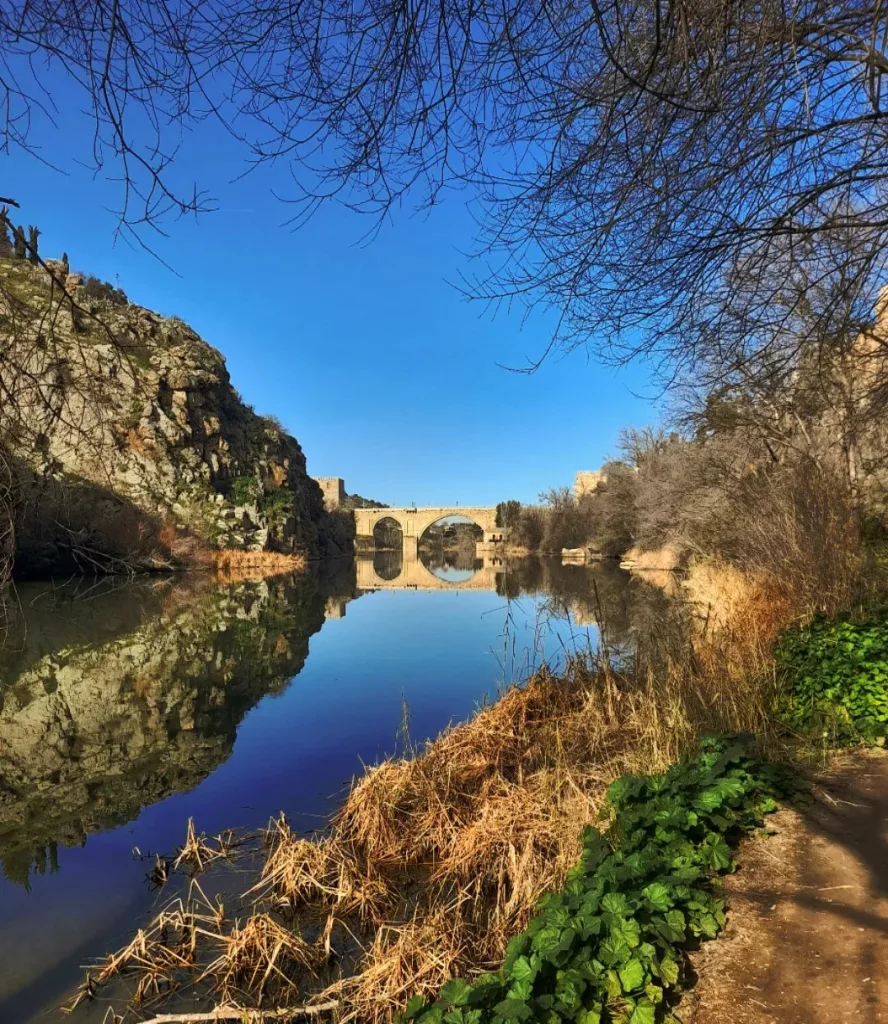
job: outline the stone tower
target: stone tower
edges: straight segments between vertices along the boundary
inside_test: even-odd
[[[328,511],[333,510],[341,506],[345,499],[346,493],[343,478],[333,477],[322,477],[320,478],[315,478],[323,493],[324,505]]]

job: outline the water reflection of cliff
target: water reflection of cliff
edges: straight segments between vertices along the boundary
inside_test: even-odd
[[[641,625],[659,615],[660,593],[613,567],[563,565],[557,560],[527,559],[510,565],[488,556],[469,580],[447,582],[417,560],[406,568],[398,553],[387,552],[369,560],[336,563],[336,573],[221,584],[193,577],[147,581],[25,585],[18,590],[18,614],[0,657],[0,869],[9,879],[26,884],[32,873],[56,869],[59,847],[84,844],[88,835],[135,819],[142,808],[193,788],[229,757],[241,719],[262,697],[281,692],[306,663],[309,640],[328,618],[341,618],[349,601],[368,588],[491,589],[503,597],[540,596],[545,613],[581,626],[604,623],[609,642],[631,642]],[[442,567],[462,569],[462,559]]]
[[[0,868],[9,879],[27,884],[31,871],[55,870],[59,846],[81,845],[90,833],[130,821],[145,806],[196,785],[230,755],[239,721],[265,695],[280,692],[305,664],[310,636],[318,631],[331,607],[341,614],[354,592],[354,571],[345,563],[338,578],[310,576],[221,584],[193,578],[121,584],[110,581],[72,586],[28,585],[19,588],[19,613],[0,659]]]

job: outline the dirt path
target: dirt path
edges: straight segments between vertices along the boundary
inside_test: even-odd
[[[844,754],[815,788],[816,802],[809,808],[782,810],[768,819],[767,828],[775,835],[750,840],[740,849],[740,871],[724,881],[730,920],[722,938],[706,944],[692,958],[699,980],[676,1010],[682,1024],[834,1024],[888,1021],[888,752]]]

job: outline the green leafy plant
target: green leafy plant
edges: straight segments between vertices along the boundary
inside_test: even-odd
[[[251,476],[241,476],[234,479],[231,484],[231,498],[236,505],[246,505],[254,503],[259,496],[259,484],[255,477]]]
[[[779,640],[776,649],[776,661],[783,685],[778,702],[778,711],[783,719],[800,731],[826,731],[836,740],[883,741],[888,731],[888,614],[884,612],[865,621],[855,622],[845,617],[831,620],[820,616],[804,627],[786,631]]]
[[[289,490],[281,488],[269,491],[262,496],[259,502],[259,508],[271,528],[279,528],[283,526],[287,519],[292,513],[294,505],[294,496]]]
[[[679,986],[685,969],[683,946],[718,934],[725,922],[724,904],[712,891],[711,876],[733,869],[731,846],[743,833],[751,832],[791,789],[785,774],[751,756],[745,743],[734,739],[708,739],[697,757],[681,762],[660,776],[622,778],[611,786],[603,814],[611,820],[606,833],[586,827],[581,858],[561,891],[545,895],[526,931],[510,942],[502,969],[469,982],[452,978],[432,1003],[419,994],[409,1001],[401,1020],[421,1024],[516,1024],[520,1022],[595,1024],[649,1024],[670,1020],[666,996]]]

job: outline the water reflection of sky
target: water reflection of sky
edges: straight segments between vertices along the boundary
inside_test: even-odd
[[[120,942],[152,901],[143,881],[148,864],[133,859],[132,850],[171,852],[182,839],[187,818],[211,835],[227,827],[260,825],[283,809],[297,828],[318,828],[356,774],[396,749],[405,706],[414,743],[434,736],[450,722],[468,717],[477,707],[545,661],[558,666],[566,650],[594,642],[595,631],[552,616],[544,587],[509,601],[490,590],[381,590],[359,596],[296,592],[300,616],[315,616],[302,638],[298,621],[277,622],[283,612],[277,606],[263,635],[271,661],[276,655],[275,634],[309,644],[303,666],[268,695],[266,676],[257,677],[254,705],[218,726],[231,734],[200,736],[189,746],[189,720],[175,722],[176,758],[194,759],[192,788],[157,798],[167,766],[163,749],[151,751],[152,803],[138,811],[141,777],[127,778],[128,764],[112,766],[135,796],[133,820],[106,831],[87,831],[84,846],[57,847],[58,873],[30,871],[30,889],[0,878],[0,1020],[23,1023],[57,1000],[79,973],[79,965]],[[151,692],[123,699],[111,662],[102,662],[115,706],[145,716],[172,714],[165,680],[151,677],[137,683]],[[59,694],[39,694],[20,713],[39,717],[74,700],[63,687],[78,685],[76,656]],[[219,626],[202,651],[200,634],[189,633],[189,666],[219,664]],[[240,664],[235,657],[218,700],[238,687],[245,689],[260,668],[254,656]],[[83,798],[104,792],[105,780],[91,777],[84,767]],[[0,735],[0,775],[13,767]],[[97,640],[99,658],[109,650],[106,621]],[[456,582],[472,575],[471,571],[448,568],[446,579]],[[233,606],[232,636],[247,636]],[[75,755],[90,763],[89,737]],[[144,612],[125,628],[146,629]],[[28,776],[28,765],[15,764],[15,776]],[[157,740],[148,720],[145,742]],[[9,835],[0,826],[0,854]],[[202,687],[198,669],[189,685]],[[39,1020],[61,1020],[54,1012]],[[51,618],[40,629],[52,631]]]
[[[477,574],[477,570],[473,568],[469,569],[463,569],[452,566],[432,567],[430,570],[434,575],[443,580],[454,583],[467,581]]]

